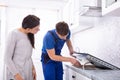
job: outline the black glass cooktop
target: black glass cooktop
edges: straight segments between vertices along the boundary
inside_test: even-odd
[[[107,62],[96,57],[87,53],[79,53],[75,52],[75,54],[78,54],[83,56],[92,64],[96,67],[98,68],[105,69],[118,70],[120,70],[120,68],[117,67]],[[79,57],[78,56],[78,58],[79,58]]]

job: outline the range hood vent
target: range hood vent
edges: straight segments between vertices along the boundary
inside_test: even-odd
[[[84,11],[82,11],[81,10],[80,15],[83,16],[96,17],[101,17],[102,15],[102,11],[101,7],[93,6],[83,6]]]

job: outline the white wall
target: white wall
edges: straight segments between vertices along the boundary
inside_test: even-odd
[[[120,17],[112,17],[108,16],[110,17],[101,17],[96,20],[94,24],[94,27],[90,29],[80,32],[73,34],[73,44],[75,48],[79,46],[80,52],[83,52],[91,54],[112,64],[117,66],[120,67],[120,62],[119,64],[120,58]]]
[[[4,50],[5,38],[5,31],[6,27],[5,29],[6,23],[5,25],[6,17],[5,18],[6,14],[5,15],[6,10],[5,7],[0,7],[0,18],[1,22],[0,27],[1,27],[0,36],[1,37],[0,42],[0,67],[1,65],[0,70],[0,79],[3,80],[3,74],[4,70],[3,72],[4,68],[4,57],[3,59],[4,54]]]

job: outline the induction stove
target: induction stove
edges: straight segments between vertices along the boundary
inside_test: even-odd
[[[74,53],[78,55],[74,56],[79,60],[81,60],[84,56],[84,59],[86,59],[87,64],[88,62],[92,64],[96,67],[98,68],[105,69],[116,70],[120,70],[120,68],[113,65],[103,60],[92,55],[87,53],[80,53],[76,52]]]

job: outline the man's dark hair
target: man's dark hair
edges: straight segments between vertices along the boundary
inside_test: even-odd
[[[62,36],[63,36],[67,35],[69,31],[69,27],[68,24],[63,21],[64,22],[58,22],[56,25],[56,30],[58,33],[59,34]]]

